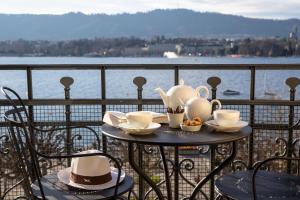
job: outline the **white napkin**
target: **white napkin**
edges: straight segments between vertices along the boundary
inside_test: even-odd
[[[168,119],[167,114],[162,113],[152,112],[150,110],[150,114],[151,113],[153,118],[152,121],[156,123],[162,124],[166,124],[168,123]]]
[[[126,115],[126,114],[121,112],[115,111],[107,111],[104,116],[103,118],[103,122],[105,122],[105,123],[115,127],[119,127],[117,126],[121,123],[127,122]]]
[[[127,122],[126,115],[125,113],[117,111],[107,111],[104,116],[103,118],[103,122],[105,122],[105,123],[115,127],[119,127],[117,126],[120,125],[118,124]],[[168,123],[168,119],[166,114],[154,112],[149,112],[152,114],[153,118],[153,120],[152,121],[156,123]]]

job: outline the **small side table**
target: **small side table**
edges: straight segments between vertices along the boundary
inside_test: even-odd
[[[228,143],[232,143],[232,149],[230,154],[224,161],[197,184],[192,193],[188,199],[194,199],[203,186],[211,179],[234,160],[237,152],[236,143],[237,141],[249,136],[252,132],[252,128],[248,126],[243,128],[239,132],[231,133],[216,132],[204,125],[199,132],[194,132],[194,133],[182,131],[179,129],[172,129],[167,126],[169,125],[163,125],[152,134],[140,136],[126,134],[120,129],[104,124],[102,127],[102,133],[106,136],[123,141],[128,142],[128,148],[129,162],[132,167],[153,189],[157,193],[158,199],[163,200],[164,197],[159,187],[147,175],[142,168],[140,168],[134,159],[134,144],[151,145],[157,145],[159,148],[163,164],[167,191],[167,199],[172,200],[172,189],[169,175],[169,171],[165,155],[164,147],[169,146],[174,146],[178,153],[178,146],[187,146],[210,145],[218,145]],[[175,153],[174,172],[174,199],[178,200],[179,174],[180,173],[178,165],[178,154]]]

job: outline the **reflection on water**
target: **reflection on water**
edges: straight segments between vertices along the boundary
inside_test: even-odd
[[[134,64],[212,64],[267,64],[282,63],[286,64],[295,63],[300,63],[300,58],[295,57],[287,58],[240,58],[218,57],[182,57],[174,59],[158,58],[90,58],[66,57],[51,58],[47,57],[43,58],[25,57],[0,57],[0,64]],[[63,88],[59,82],[59,79],[64,76],[70,76],[76,80],[72,86],[72,98],[100,98],[101,92],[101,82],[99,70],[76,70],[72,71],[66,70],[54,70],[52,71],[33,71],[33,82],[34,98],[63,98]],[[159,98],[159,95],[153,89],[159,86],[166,90],[174,84],[174,72],[170,70],[108,70],[106,79],[107,91],[107,98],[132,98],[136,97],[136,89],[132,81],[135,76],[143,76],[147,78],[147,83],[144,88],[144,97],[149,98]],[[249,98],[250,92],[250,72],[247,70],[231,71],[233,70],[181,70],[179,75],[186,83],[195,87],[199,85],[207,85],[206,81],[208,77],[214,76],[218,76],[223,80],[217,91],[218,98],[241,98],[245,99]],[[300,70],[259,70],[256,74],[256,97],[263,97],[265,92],[277,94],[283,99],[289,98],[288,92],[288,88],[285,84],[286,78],[293,76],[300,77]],[[25,71],[1,71],[0,78],[0,84],[8,86],[15,89],[26,98],[26,75]],[[224,96],[222,92],[226,90],[232,90],[239,91],[241,94],[237,96]]]

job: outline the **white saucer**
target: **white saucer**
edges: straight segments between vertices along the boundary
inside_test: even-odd
[[[67,168],[66,168],[59,171],[57,175],[60,182],[64,183],[65,184],[76,188],[88,190],[102,190],[113,187],[115,186],[117,182],[118,170],[117,168],[111,167],[111,172],[112,180],[104,184],[98,185],[85,185],[74,183],[74,182],[70,180],[71,167]],[[125,176],[125,172],[122,170],[121,169],[120,183],[124,180]]]
[[[208,120],[210,121],[206,121],[205,124],[210,127],[211,127],[217,131],[224,132],[236,132],[243,128],[244,127],[248,125],[248,122],[242,121],[238,121],[236,124],[228,126],[224,126],[218,125],[216,121],[214,120]]]
[[[157,123],[152,122],[152,123],[149,124],[149,126],[143,129],[133,127],[131,124],[126,123],[122,123],[118,125],[120,129],[121,128],[124,131],[129,134],[138,135],[145,135],[153,133],[155,130],[161,127],[161,125]]]

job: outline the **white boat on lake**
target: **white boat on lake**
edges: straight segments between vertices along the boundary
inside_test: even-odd
[[[163,57],[170,58],[178,58],[179,56],[174,52],[170,51],[166,51],[165,53],[164,51]]]

